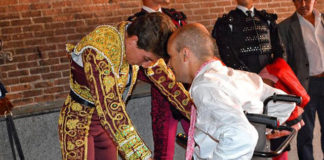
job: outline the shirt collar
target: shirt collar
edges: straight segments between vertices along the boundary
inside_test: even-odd
[[[198,76],[199,76],[205,72],[206,72],[206,70],[210,68],[211,64],[213,64],[217,66],[218,67],[224,66],[221,61],[217,58],[216,57],[212,59],[207,61],[200,66],[200,67],[195,74],[195,76],[192,82],[192,84],[194,83]],[[189,93],[192,94],[192,89],[190,86]]]
[[[237,5],[237,8],[244,12],[245,15],[247,15],[246,11],[250,10],[252,12],[251,15],[254,16],[254,6],[251,7],[251,9],[249,9],[241,5]]]
[[[221,61],[217,58],[216,57],[214,58],[209,60],[202,64],[199,69],[195,74],[195,78],[201,71],[202,73],[202,69],[203,71],[205,67],[211,63],[216,62],[214,61],[219,61],[221,64]]]
[[[160,7],[157,11],[153,9],[146,6],[142,6],[142,10],[143,9],[149,13],[156,12],[161,12],[162,14],[162,10]]]
[[[313,13],[315,17],[315,27],[318,23],[319,25],[321,21],[321,16],[322,16],[320,12],[314,8],[313,11]],[[297,12],[296,11],[299,20],[307,21],[304,17]]]

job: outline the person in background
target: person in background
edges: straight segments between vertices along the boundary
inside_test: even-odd
[[[296,89],[295,84],[299,83],[297,78],[293,74],[290,68],[283,59],[284,49],[280,40],[276,22],[277,18],[276,14],[267,13],[265,10],[260,11],[254,7],[254,0],[237,0],[237,5],[236,9],[232,10],[227,14],[222,17],[217,19],[212,34],[216,41],[221,59],[227,66],[232,68],[251,72],[259,74],[262,77],[263,81],[269,85],[283,90],[290,94],[294,94],[300,96],[304,95],[308,96],[304,88],[300,84]],[[288,125],[292,126],[296,124],[296,128],[299,128],[299,125],[303,125],[301,118],[302,108],[297,106],[289,119]],[[279,147],[284,138],[276,138],[271,140],[271,149],[274,150]],[[280,72],[275,72],[275,75],[273,71],[283,65],[287,66],[281,71],[293,76],[288,76],[280,75]],[[282,154],[273,159],[288,160],[288,152],[283,152]],[[285,149],[290,151],[290,146]],[[284,84],[279,86],[277,83]],[[304,94],[300,94],[301,91]],[[304,104],[306,103],[307,97]]]
[[[238,5],[235,10],[231,10],[228,14],[224,14],[223,17],[217,19],[212,34],[216,41],[221,59],[226,65],[230,67],[255,73],[259,73],[266,65],[272,62],[277,58],[283,56],[284,51],[279,39],[279,36],[276,23],[277,15],[268,13],[264,10],[261,11],[254,8],[253,0],[236,0]]]
[[[189,24],[177,29],[171,36],[168,42],[168,52],[170,59],[168,64],[173,71],[177,81],[192,84],[189,92],[197,109],[196,114],[196,119],[192,117],[191,122],[196,121],[194,128],[194,140],[196,143],[194,150],[194,159],[213,159],[217,160],[228,159],[241,159],[246,160],[251,159],[258,139],[258,133],[248,120],[244,112],[261,114],[263,111],[263,101],[268,97],[275,93],[284,94],[281,90],[273,88],[267,85],[262,81],[261,77],[254,73],[237,70],[224,66],[221,61],[214,57],[214,51],[215,47],[211,35],[202,24],[197,23]],[[269,115],[278,118],[280,124],[283,124],[288,118],[295,107],[294,103],[277,102],[268,105]],[[190,152],[192,145],[187,148],[187,159],[191,159]],[[191,135],[189,130],[188,146]]]
[[[317,0],[293,0],[296,10],[294,14],[283,21],[279,25],[279,31],[281,39],[285,46],[287,57],[287,61],[297,76],[302,85],[306,88],[311,99],[302,115],[302,117],[305,122],[305,126],[300,129],[297,138],[297,144],[298,156],[300,160],[313,160],[313,148],[312,144],[314,127],[315,115],[317,111],[321,127],[321,147],[324,154],[324,139],[323,135],[324,123],[324,52],[324,14],[315,9],[315,7]]]
[[[152,107],[151,111],[152,123],[153,138],[154,144],[154,159],[163,160],[173,160],[175,147],[175,141],[177,130],[178,122],[180,121],[183,129],[187,134],[189,127],[189,120],[178,111],[174,107],[164,95],[159,91],[158,87],[153,84],[145,75],[142,67],[139,72],[138,79],[142,80],[151,84],[151,103]],[[162,8],[161,6],[169,3],[169,0],[142,0],[143,4],[142,10],[136,13],[128,18],[129,21],[133,21],[137,18],[143,15],[154,12],[160,12],[165,14],[169,16],[177,27],[180,27],[186,24],[186,17],[184,13],[176,11],[175,9]],[[165,58],[165,61],[168,61],[168,58]]]

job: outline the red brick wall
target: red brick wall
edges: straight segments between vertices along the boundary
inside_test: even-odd
[[[15,106],[19,106],[32,105],[41,102],[51,102],[59,99],[63,99],[69,91],[69,60],[65,51],[65,43],[75,43],[97,26],[104,24],[113,24],[126,18],[139,10],[141,6],[141,0],[0,0],[0,39],[4,43],[3,47],[5,51],[9,51],[13,53],[13,61],[0,59],[0,79],[6,86],[9,92],[8,96]],[[236,0],[171,0],[171,4],[167,7],[172,7],[183,11],[187,16],[189,22],[200,22],[207,26],[208,30],[212,28],[217,17],[221,16],[226,12],[234,8],[236,4]],[[260,9],[265,9],[269,11],[278,13],[280,20],[284,19],[294,11],[294,7],[291,0],[255,0],[256,7]],[[318,0],[317,8],[324,12],[324,4],[323,0]]]

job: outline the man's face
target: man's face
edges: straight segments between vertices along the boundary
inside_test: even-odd
[[[151,52],[146,51],[143,49],[138,48],[137,44],[137,40],[138,40],[137,36],[133,36],[129,37],[126,37],[125,41],[126,57],[127,62],[132,65],[138,65],[143,67],[146,68],[154,64],[160,57],[157,56]]]
[[[314,7],[315,2],[316,4],[316,0],[294,0],[294,4],[297,12],[301,15],[304,16],[308,16],[312,14]]]
[[[154,3],[163,5],[171,3],[170,2],[170,0],[152,0]]]
[[[249,7],[249,6],[253,6],[253,0],[237,0],[237,4],[242,6]]]
[[[189,78],[189,73],[188,62],[185,62],[184,59],[182,51],[178,52],[175,48],[173,41],[173,40],[172,36],[168,42],[168,48],[167,46],[168,53],[170,57],[169,62],[168,60],[168,65],[172,70],[175,75],[177,81],[183,82],[186,83],[192,83],[188,80]]]

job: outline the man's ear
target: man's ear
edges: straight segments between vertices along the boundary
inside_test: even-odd
[[[191,55],[191,53],[189,49],[185,47],[185,48],[182,49],[180,54],[181,58],[184,62],[188,62]]]
[[[133,35],[128,37],[129,41],[132,45],[136,45],[137,47],[138,37],[139,36]]]

